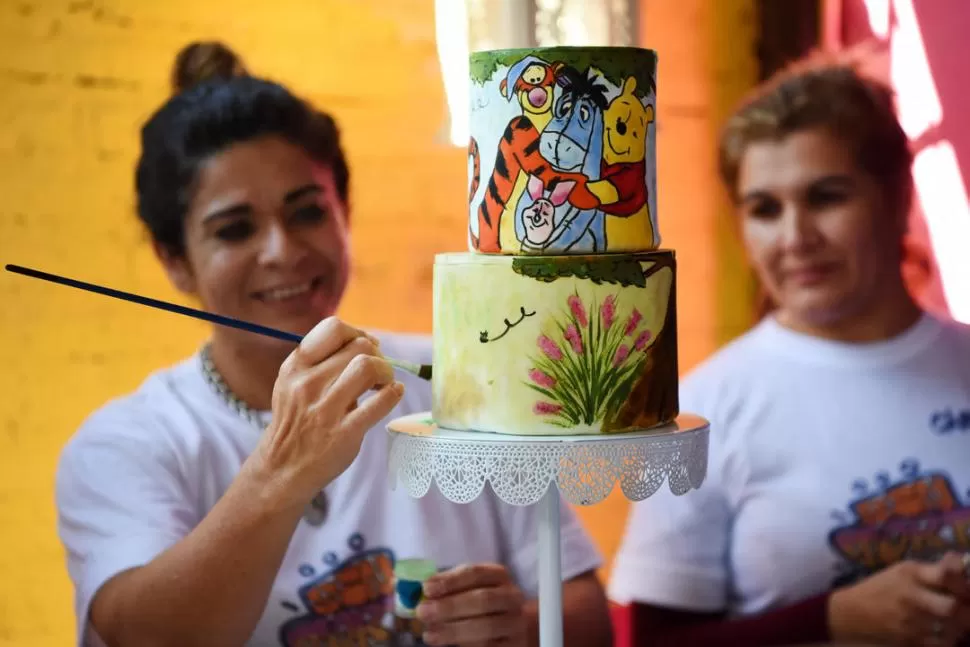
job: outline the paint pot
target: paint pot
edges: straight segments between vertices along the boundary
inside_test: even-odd
[[[436,573],[437,569],[434,561],[426,559],[403,559],[396,562],[394,568],[394,612],[396,616],[404,618],[415,618],[417,607],[423,599],[423,583]]]

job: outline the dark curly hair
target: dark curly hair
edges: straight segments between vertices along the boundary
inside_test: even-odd
[[[238,57],[225,45],[215,42],[195,42],[186,46],[178,53],[172,76],[174,94],[146,122],[141,131],[141,152],[135,175],[138,215],[155,241],[170,253],[179,256],[184,254],[184,222],[197,182],[199,168],[208,158],[232,145],[268,135],[277,135],[304,149],[310,157],[332,169],[340,199],[349,201],[349,170],[340,142],[339,129],[331,116],[314,108],[280,84],[250,75]]]

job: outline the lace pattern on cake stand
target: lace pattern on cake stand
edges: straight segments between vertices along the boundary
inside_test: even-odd
[[[506,436],[453,431],[437,428],[425,436],[391,431],[389,469],[392,489],[400,481],[411,497],[422,498],[434,482],[445,497],[454,503],[468,503],[480,495],[487,481],[501,501],[515,505],[532,505],[538,503],[552,483],[556,483],[564,498],[574,505],[592,505],[604,500],[618,483],[625,497],[634,501],[643,500],[654,494],[666,481],[675,496],[700,486],[707,474],[708,428],[705,420],[695,428],[680,429],[675,433],[658,432],[578,437]]]

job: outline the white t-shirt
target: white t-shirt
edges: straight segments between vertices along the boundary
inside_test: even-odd
[[[699,489],[677,498],[665,490],[634,506],[613,570],[609,597],[620,603],[638,602],[698,611],[726,611],[735,616],[786,606],[864,576],[904,557],[930,557],[949,546],[970,551],[970,328],[924,315],[918,323],[892,340],[862,345],[837,343],[794,333],[768,318],[701,365],[681,385],[681,409],[703,415],[711,421],[709,464],[706,480]]]
[[[86,622],[91,598],[107,579],[126,569],[145,564],[191,531],[224,493],[256,445],[260,431],[229,408],[204,380],[198,355],[150,376],[135,393],[111,402],[90,416],[64,449],[57,471],[56,490],[59,532],[66,549],[69,574],[75,586],[79,644],[99,644]],[[440,569],[473,562],[505,563],[526,595],[534,598],[537,592],[536,515],[533,508],[505,505],[486,489],[478,499],[464,506],[448,502],[434,487],[423,499],[410,498],[401,486],[391,491],[387,474],[388,442],[384,421],[368,433],[359,456],[348,470],[326,488],[330,509],[324,524],[315,526],[302,519],[294,534],[264,612],[248,645],[272,646],[385,644],[387,636],[390,567],[395,558],[433,558]],[[602,559],[566,503],[562,505],[562,560],[564,580],[596,568]],[[379,334],[383,353],[423,364],[431,361],[431,342],[425,337]],[[404,398],[388,418],[430,410],[430,384],[411,376],[397,376],[407,386]]]

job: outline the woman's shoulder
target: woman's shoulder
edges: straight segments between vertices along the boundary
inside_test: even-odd
[[[769,334],[769,322],[760,322],[742,334],[728,342],[695,366],[680,380],[681,391],[708,390],[729,384],[735,384],[742,380],[755,379],[763,372],[765,362],[771,361],[772,355],[768,350],[767,338]]]
[[[778,369],[773,363],[778,361],[777,355],[771,351],[771,342],[766,337],[765,323],[759,323],[746,332],[725,344],[711,355],[694,367],[681,378],[679,386],[679,403],[681,412],[699,415],[708,420],[718,432],[711,437],[726,446],[737,444],[746,433],[743,427],[734,423],[743,417],[744,410],[758,406],[774,386],[771,376],[777,374]]]
[[[116,453],[136,453],[145,458],[169,450],[172,441],[169,437],[173,431],[185,429],[180,419],[191,416],[192,401],[199,396],[199,386],[205,386],[196,365],[198,358],[193,356],[168,367],[154,371],[144,378],[140,384],[131,391],[113,397],[87,415],[69,439],[62,452],[62,461],[87,453],[105,452]]]
[[[941,334],[939,338],[943,344],[958,351],[966,352],[970,352],[970,324],[961,322],[951,318],[942,318],[935,315],[927,315],[940,330]]]

